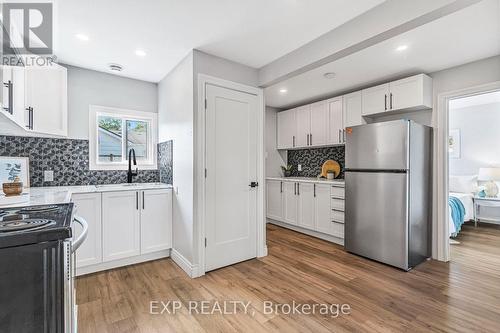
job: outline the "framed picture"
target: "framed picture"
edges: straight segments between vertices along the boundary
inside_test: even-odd
[[[29,179],[30,181],[29,172],[29,159],[26,157],[0,157],[0,185],[7,182],[13,182],[16,177],[19,177],[25,189],[30,187]]]
[[[460,158],[461,150],[461,142],[460,129],[451,129],[449,132],[448,146],[449,152],[449,158],[457,159]]]

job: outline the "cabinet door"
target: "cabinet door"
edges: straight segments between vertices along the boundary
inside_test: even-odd
[[[84,194],[72,194],[72,200],[75,206],[75,214],[85,219],[88,224],[88,233],[86,239],[79,248],[76,253],[76,267],[82,267],[97,264],[102,262],[102,239],[101,204],[101,193],[88,193]],[[76,239],[80,234],[82,230],[80,225],[74,222],[73,237]]]
[[[12,66],[0,65],[0,85],[1,83],[0,92],[0,104],[1,108],[0,112],[10,113],[9,107],[10,103],[9,96],[10,98],[9,89],[9,82],[12,82],[12,69],[11,71]]]
[[[345,137],[344,133],[343,118],[343,107],[342,98],[336,98],[328,101],[329,119],[329,143],[334,144],[340,144],[344,142],[344,137]]]
[[[311,105],[311,121],[310,142],[310,146],[316,146],[328,144],[328,116],[328,105],[326,101],[322,101]]]
[[[27,114],[26,110],[25,97],[25,89],[26,83],[25,78],[26,74],[25,67],[17,66],[12,67],[12,85],[13,93],[12,91],[13,99],[13,112],[14,120],[17,124],[25,129],[28,124],[26,116]]]
[[[140,223],[141,227],[141,254],[149,253],[172,248],[172,190],[146,190],[141,192],[141,219]]]
[[[283,111],[277,113],[277,143],[278,149],[284,149],[293,148],[295,144],[296,134],[296,125],[297,127],[296,118],[296,113],[295,108],[291,110]]]
[[[315,225],[315,229],[316,231],[332,235],[332,225],[330,216],[331,212],[330,201],[330,185],[326,184],[315,184],[315,203],[314,207]]]
[[[353,93],[343,96],[343,113],[344,127],[349,127],[361,125],[365,123],[362,117],[362,103],[361,90]]]
[[[314,183],[298,183],[297,191],[299,200],[298,207],[298,225],[305,228],[310,229],[314,229],[314,205],[315,200],[314,195]]]
[[[413,109],[428,108],[432,107],[432,85],[430,77],[420,74],[407,78],[391,82],[390,85],[389,108],[390,110]]]
[[[67,73],[66,68],[54,64],[51,66],[32,66],[26,68],[26,106],[33,108],[33,131],[40,133],[67,136]]]
[[[284,185],[282,181],[274,180],[268,180],[266,184],[267,186],[267,212],[266,214],[268,218],[280,221],[283,219],[283,185]]]
[[[284,211],[283,221],[290,224],[297,225],[297,204],[296,183],[292,182],[283,182],[284,194],[284,208],[283,213]]]
[[[384,84],[377,86],[362,90],[362,114],[363,116],[382,113],[389,109],[389,84]]]
[[[135,256],[140,254],[140,221],[139,192],[135,191],[121,191],[117,192],[108,192],[102,194],[102,219],[103,258],[103,262]]]
[[[295,147],[305,147],[309,146],[309,142],[308,137],[311,132],[311,109],[309,105],[307,105],[296,109],[297,134]]]

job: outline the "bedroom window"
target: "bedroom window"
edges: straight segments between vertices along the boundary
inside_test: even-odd
[[[156,113],[151,113],[96,106],[90,106],[90,117],[89,140],[90,145],[89,154],[90,170],[124,170],[128,168],[128,153],[130,149],[134,149],[139,169],[156,169],[156,139],[157,117]]]

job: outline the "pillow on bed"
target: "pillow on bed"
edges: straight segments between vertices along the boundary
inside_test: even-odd
[[[473,175],[469,176],[451,176],[450,174],[449,179],[449,191],[451,192],[466,193],[472,193],[476,191],[477,185],[477,176]]]

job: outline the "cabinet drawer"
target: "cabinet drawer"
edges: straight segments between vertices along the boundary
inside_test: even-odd
[[[331,194],[332,198],[342,198],[342,200],[345,196],[345,189],[342,187],[332,186],[331,189]]]
[[[344,223],[344,213],[345,212],[333,209],[331,211],[331,220],[335,222],[342,223]]]
[[[343,199],[339,199],[333,198],[331,200],[331,208],[334,209],[342,211],[345,211],[345,202]]]
[[[344,238],[344,224],[335,222],[332,222],[332,235],[336,237],[343,238]]]

